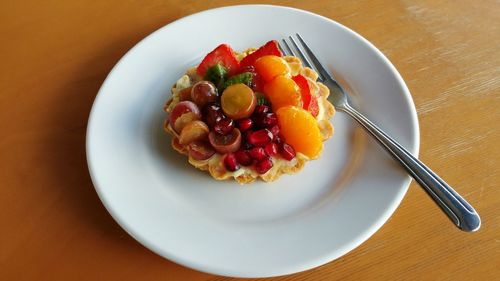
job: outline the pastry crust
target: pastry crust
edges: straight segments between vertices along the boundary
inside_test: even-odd
[[[258,179],[268,182],[276,180],[283,174],[295,174],[302,170],[309,158],[301,153],[297,153],[296,157],[289,161],[283,159],[278,156],[272,157],[273,167],[264,174],[258,174],[255,170],[250,167],[242,167],[238,170],[233,172],[227,170],[224,165],[223,160],[223,155],[216,153],[207,160],[197,160],[189,156],[187,147],[179,144],[179,136],[173,129],[167,119],[164,124],[164,130],[172,136],[171,146],[178,152],[188,157],[188,162],[199,170],[208,171],[213,178],[217,180],[226,180],[232,178],[241,184],[250,183]],[[317,81],[318,75],[315,71],[307,67],[302,67],[301,61],[297,58],[292,56],[285,56],[284,59],[288,63],[292,75],[300,74],[307,78],[312,94],[316,96],[318,101],[319,112],[316,118],[324,141],[332,137],[334,132],[333,127],[329,121],[335,113],[334,107],[327,99],[330,90],[324,85]],[[165,103],[164,110],[168,115],[180,100],[179,93],[184,89],[189,87],[202,79],[196,73],[196,68],[194,67],[187,70],[186,74],[181,77],[172,87],[172,97]],[[241,59],[255,50],[253,48],[237,54],[238,59]]]

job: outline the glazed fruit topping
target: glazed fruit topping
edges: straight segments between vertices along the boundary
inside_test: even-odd
[[[179,93],[179,99],[180,101],[191,100],[191,94],[192,86],[187,88],[182,89]]]
[[[263,56],[272,55],[281,57],[282,55],[281,51],[279,49],[277,41],[273,40],[268,42],[252,53],[248,55],[241,60],[240,65],[243,68],[250,66],[253,66],[256,61],[257,60]]]
[[[225,117],[220,106],[216,104],[210,104],[206,106],[205,106],[203,110],[203,114],[204,120],[210,128],[213,128],[216,123]]]
[[[296,156],[296,153],[294,149],[291,145],[284,143],[283,143],[280,148],[280,153],[283,158],[290,161],[291,160]]]
[[[299,74],[299,75],[292,77],[292,78],[296,83],[299,86],[302,98],[303,104],[303,108],[308,111],[315,117],[318,115],[319,111],[319,107],[317,99],[311,92],[310,89],[307,79],[303,76]]]
[[[273,134],[267,129],[260,129],[262,130],[254,131],[248,131],[246,135],[246,141],[250,144],[254,146],[260,147],[264,146],[269,143],[273,140]]]
[[[257,105],[255,109],[254,114],[259,114],[266,113],[271,111],[271,108],[269,106],[265,105]]]
[[[202,80],[204,81],[200,81],[193,85],[191,89],[191,100],[200,107],[203,107],[208,104],[216,102],[218,96],[218,92],[216,87],[215,86],[212,82],[206,81]]]
[[[270,81],[277,76],[281,75],[288,76],[290,75],[290,68],[287,62],[282,58],[278,56],[271,55],[267,55],[260,58],[254,63],[256,72],[261,76],[265,83]]]
[[[255,168],[256,172],[260,174],[264,174],[268,171],[273,167],[273,163],[271,159],[268,157],[267,157],[256,163]]]
[[[275,143],[268,143],[265,147],[264,149],[267,155],[271,156],[275,156],[278,152],[278,145]]]
[[[276,139],[279,135],[280,130],[278,125],[275,125],[273,126],[269,129],[273,135],[276,142]]]
[[[204,141],[193,141],[195,142],[191,142],[188,146],[189,156],[196,160],[204,160],[208,159],[213,156],[216,152],[212,146],[208,143]]]
[[[291,106],[287,106],[281,108],[276,112],[281,133],[287,143],[293,147],[296,151],[301,153],[312,159],[318,158],[323,148],[323,138],[315,118],[307,111],[299,107]]]
[[[253,123],[252,119],[248,118],[246,118],[238,120],[238,127],[242,133],[252,128],[253,124]]]
[[[241,168],[240,167],[240,166],[235,156],[236,155],[232,153],[228,153],[224,158],[224,163],[227,170],[231,171],[235,171]]]
[[[218,134],[214,131],[210,131],[208,136],[210,144],[213,146],[216,151],[222,154],[231,153],[237,151],[241,146],[242,139],[240,131],[235,127],[229,134],[225,135]]]
[[[243,166],[249,167],[259,174],[266,174],[273,166],[273,156],[289,161],[295,158],[297,151],[311,158],[316,158],[322,150],[322,139],[315,118],[319,111],[318,100],[311,91],[307,78],[301,75],[291,76],[291,70],[287,62],[283,58],[276,41],[270,41],[238,62],[235,52],[226,44],[220,45],[206,56],[197,68],[197,74],[204,79],[179,92],[180,101],[170,113],[169,122],[178,135],[180,145],[186,146],[190,157],[196,160],[207,160],[216,153],[223,154],[223,166],[229,171],[236,171]]]
[[[226,44],[221,44],[212,51],[213,52],[208,53],[197,68],[197,74],[204,77],[208,69],[218,64],[222,66],[227,69],[229,76],[235,73],[240,69],[240,64],[234,52],[230,46]]]
[[[185,126],[189,123],[195,120],[201,120],[201,115],[200,110],[196,104],[190,101],[181,101],[176,105],[170,113],[169,120],[170,124],[177,133],[180,133]]]
[[[281,107],[290,105],[295,106],[302,107],[302,98],[299,86],[290,78],[283,76],[277,76],[272,80],[264,85],[264,92],[268,98],[272,106],[273,111],[276,112]]]
[[[250,166],[253,162],[253,160],[248,150],[239,150],[235,152],[235,155],[237,162],[244,166]]]
[[[223,112],[229,117],[235,119],[240,119],[249,117],[253,112],[257,104],[257,100],[253,90],[244,84],[236,84],[232,85],[225,89],[221,97],[221,104]]]
[[[264,149],[265,148],[259,147],[253,147],[249,152],[250,156],[254,159],[258,161],[259,161],[267,157],[267,155]]]
[[[230,133],[234,128],[234,121],[230,118],[225,117],[216,121],[214,127],[214,131],[222,135],[226,135]]]
[[[256,116],[255,121],[256,125],[260,128],[270,128],[277,124],[277,116],[275,113],[271,112],[267,112],[267,113],[260,114]]]
[[[202,121],[198,120],[196,120],[187,124],[182,130],[179,137],[179,143],[182,145],[186,145],[192,142],[200,140],[207,140],[208,138],[209,129],[207,125]]]

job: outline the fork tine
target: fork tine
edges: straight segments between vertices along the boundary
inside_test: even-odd
[[[285,39],[282,39],[282,43],[279,44],[282,44],[284,47],[284,54],[286,55],[293,56],[295,55],[293,51],[290,47],[288,43],[287,43]]]
[[[304,65],[312,69],[318,73],[320,79],[323,80],[323,76],[319,73],[316,67],[312,64],[308,58],[304,53],[299,47],[293,37],[289,36],[289,40],[290,40],[294,47],[297,51],[300,58]]]
[[[282,43],[280,42],[278,42],[278,47],[283,55],[287,55],[285,48],[284,48]]]
[[[309,47],[298,33],[296,33],[296,35],[300,42],[302,46],[305,50],[307,54],[316,68],[317,71],[320,76],[323,76],[323,78],[330,78],[334,80],[327,69],[322,65],[318,58],[317,58]]]

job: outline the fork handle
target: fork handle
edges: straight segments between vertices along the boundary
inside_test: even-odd
[[[338,109],[347,113],[363,126],[409,173],[425,190],[437,204],[447,215],[458,228],[467,232],[472,232],[478,230],[481,224],[480,217],[471,205],[467,202],[451,187],[429,168],[383,131],[363,115],[352,107],[348,105]]]

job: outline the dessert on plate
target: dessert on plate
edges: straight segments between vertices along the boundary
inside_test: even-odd
[[[171,90],[172,95],[166,103],[164,109],[168,114],[164,126],[165,131],[172,135],[172,147],[177,151],[187,156],[189,163],[201,170],[208,171],[212,177],[218,180],[233,179],[242,184],[249,183],[259,178],[267,182],[276,180],[283,174],[293,174],[299,172],[307,161],[317,159],[322,153],[324,141],[332,137],[334,129],[329,120],[335,113],[334,107],[327,99],[329,91],[326,86],[316,81],[318,76],[314,70],[303,66],[298,58],[291,56],[283,56],[276,41],[272,40],[257,49],[252,48],[238,54],[228,44],[222,44],[206,55],[198,66],[188,69],[184,75],[178,79]]]

